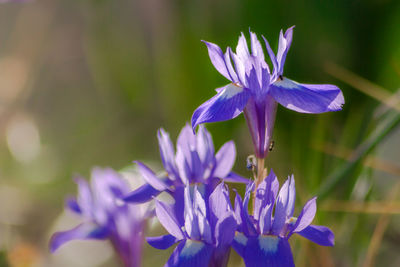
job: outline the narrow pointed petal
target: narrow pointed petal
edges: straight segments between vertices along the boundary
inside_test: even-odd
[[[168,232],[174,236],[178,239],[183,239],[184,235],[180,227],[173,211],[173,208],[169,205],[164,203],[157,200],[156,201],[156,215],[160,222]]]
[[[242,32],[239,38],[238,43],[238,44],[236,48],[236,53],[240,60],[243,62],[247,61],[250,56],[250,55],[246,39],[243,33]]]
[[[311,224],[315,216],[316,210],[316,197],[314,197],[307,202],[303,208],[291,232],[299,232],[301,231]]]
[[[224,55],[222,51],[218,45],[209,42],[203,41],[206,45],[208,49],[209,56],[212,63],[219,73],[221,74],[229,80],[233,81],[233,79],[229,73],[226,62],[225,61]]]
[[[293,177],[289,177],[283,185],[279,193],[276,205],[274,217],[274,221],[272,227],[273,233],[279,235],[285,223],[287,218],[289,218],[288,213],[293,213],[295,196],[291,194],[295,194],[294,181]]]
[[[213,160],[214,156],[214,146],[211,135],[210,134],[203,125],[200,125],[196,135],[196,150],[200,159],[200,160],[205,167]]]
[[[179,175],[174,161],[174,157],[175,153],[173,145],[168,133],[163,129],[161,128],[158,132],[157,134],[159,145],[160,154],[163,165],[165,169],[169,174],[171,177],[172,175],[175,180]]]
[[[289,180],[288,197],[286,208],[286,214],[289,218],[293,216],[294,209],[295,203],[296,194],[295,187],[295,182],[294,177],[295,176],[291,175],[288,180]]]
[[[51,237],[50,244],[50,251],[53,253],[61,246],[67,242],[74,240],[100,239],[104,239],[107,235],[107,231],[103,228],[101,228],[94,224],[83,223],[70,230],[61,232],[57,232]]]
[[[83,212],[82,211],[77,201],[74,197],[70,197],[66,199],[65,204],[66,208],[67,208],[71,211],[79,215]]]
[[[230,173],[236,158],[236,150],[235,145],[233,141],[229,141],[222,146],[217,153],[215,157],[216,159],[216,168],[214,171],[214,177],[220,178],[224,178]]]
[[[238,225],[238,231],[243,232],[246,236],[256,235],[257,231],[249,215],[247,210],[249,197],[245,196],[244,202],[243,203],[240,196],[236,191],[235,204],[235,212],[234,210],[236,220]],[[246,196],[247,192],[251,192],[254,186],[250,185],[247,185]]]
[[[265,180],[266,180],[268,184],[271,184],[270,189],[271,187],[271,189],[270,193],[273,194],[268,197],[270,203],[274,203],[276,198],[278,194],[279,188],[279,182],[276,175],[273,170],[272,167],[269,174]]]
[[[189,181],[191,174],[190,166],[189,165],[187,161],[188,157],[184,152],[182,148],[180,147],[178,147],[177,152],[175,157],[175,161],[178,169],[179,175],[180,180],[182,184],[187,184],[191,181]],[[189,156],[190,158],[190,154],[189,152]]]
[[[213,250],[212,246],[205,244],[205,243],[188,239],[180,243],[175,249],[165,266],[166,267],[201,267],[208,266]]]
[[[195,210],[199,210],[200,211],[202,215],[206,215],[207,210],[206,209],[206,205],[204,200],[202,196],[198,190],[196,185],[193,191],[194,198],[193,196],[193,206]]]
[[[282,31],[281,30],[280,34],[278,50],[277,56],[278,68],[278,75],[282,75],[286,58],[288,52],[290,48],[292,42],[293,30],[294,26],[291,26],[285,33],[284,35]]]
[[[237,183],[245,183],[245,184],[249,183],[250,180],[237,174],[234,172],[230,172],[227,176],[222,179],[226,182]]]
[[[146,239],[147,241],[152,247],[163,250],[168,248],[172,246],[174,244],[180,240],[175,237],[175,236],[169,234],[167,235],[160,236],[154,237],[147,237]]]
[[[298,234],[321,246],[334,246],[334,235],[333,233],[328,227],[316,225],[310,225],[298,233],[296,234]]]
[[[326,84],[301,84],[284,77],[283,80],[279,79],[270,86],[270,93],[275,100],[287,108],[302,113],[320,113],[341,110],[344,103],[344,98],[342,92],[337,86]]]
[[[259,218],[259,225],[260,231],[262,234],[266,234],[270,232],[272,223],[272,218],[273,204],[269,204],[261,210]]]
[[[273,75],[276,75],[273,78],[277,75],[278,69],[278,65],[276,57],[273,51],[270,46],[269,42],[267,40],[263,35],[262,37],[264,40],[267,51],[271,61],[273,65]]]
[[[81,178],[76,178],[74,179],[78,187],[78,193],[77,202],[83,214],[87,216],[90,216],[92,208],[93,208],[93,203],[92,194],[88,183],[85,179]]]
[[[232,52],[232,50],[228,48],[229,54],[230,52],[230,57],[231,57],[234,64],[236,73],[240,84],[245,86],[249,85],[247,83],[246,74],[247,66],[250,66],[249,62],[250,61],[241,59],[241,57]]]
[[[196,144],[196,137],[195,133],[191,130],[190,125],[186,123],[185,125],[180,132],[177,141],[177,147],[181,147],[185,152],[185,154],[189,153],[189,151],[195,148]]]
[[[153,188],[157,190],[162,191],[168,188],[166,184],[160,179],[159,179],[151,169],[144,164],[138,161],[136,161],[134,162],[138,165],[138,169],[143,178],[147,181],[146,182],[150,184]]]
[[[233,67],[231,58],[230,56],[231,52],[231,48],[228,47],[224,55],[225,62],[227,67],[228,71],[229,74],[232,79],[230,80],[234,83],[240,82],[239,81],[238,77]]]
[[[196,127],[196,126],[202,123],[215,122],[228,120],[237,117],[243,110],[250,96],[250,94],[244,89],[233,84],[229,84],[219,93],[204,103],[198,108],[194,111],[192,118],[192,125],[193,131]]]
[[[264,61],[264,55],[262,47],[255,33],[254,33],[250,31],[251,41],[251,47],[252,55],[256,57],[261,61]]]
[[[260,214],[263,208],[264,208],[269,205],[273,206],[275,203],[276,196],[279,189],[279,183],[275,174],[271,168],[270,172],[266,178],[260,184],[257,190],[256,198],[255,198],[253,210],[254,219],[259,220]]]
[[[146,184],[142,186],[133,191],[123,198],[124,201],[132,203],[144,203],[149,201],[160,194],[162,192],[161,191],[154,189],[151,185],[147,184]]]
[[[194,204],[192,200],[193,196],[190,191],[191,191],[189,186],[186,186],[184,190],[184,211],[185,225],[185,229],[186,233],[191,237],[189,238],[198,239],[200,238],[200,232],[198,219],[197,215],[194,210]]]
[[[243,247],[238,249],[237,242],[235,245],[236,237],[233,243],[233,247],[243,259],[245,263],[246,267],[267,267],[271,266],[278,267],[295,267],[294,262],[290,246],[286,239],[279,238],[275,236],[258,236],[260,237],[248,238],[246,244],[244,248]]]

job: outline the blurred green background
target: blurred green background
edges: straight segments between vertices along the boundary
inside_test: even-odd
[[[227,45],[235,48],[240,31],[247,33],[249,29],[265,36],[276,51],[279,31],[296,24],[293,43],[286,61],[285,74],[296,81],[310,83],[334,83],[342,89],[347,101],[342,112],[317,115],[304,115],[279,107],[274,135],[275,147],[267,161],[268,167],[273,167],[281,182],[290,174],[295,174],[297,190],[297,212],[311,195],[319,195],[316,223],[329,226],[336,234],[335,248],[319,247],[299,237],[291,238],[297,266],[400,266],[400,201],[399,197],[400,157],[399,105],[400,69],[400,0],[283,1],[195,0],[191,1],[153,0],[37,0],[26,3],[3,3],[0,8],[0,266],[117,266],[108,245],[100,242],[71,242],[54,255],[48,255],[47,246],[51,233],[74,224],[69,216],[63,213],[63,199],[77,191],[71,177],[78,173],[88,177],[92,166],[109,166],[119,169],[130,165],[132,160],[144,160],[161,170],[156,135],[157,128],[164,127],[174,140],[197,106],[215,94],[214,89],[228,83],[212,66],[202,39],[219,44],[224,50]],[[252,176],[245,168],[245,158],[253,151],[243,116],[227,122],[207,125],[218,148],[230,138],[236,142],[238,154],[235,170],[245,176]],[[143,266],[162,266],[169,254],[147,247]],[[231,266],[242,266],[238,255],[232,255]]]

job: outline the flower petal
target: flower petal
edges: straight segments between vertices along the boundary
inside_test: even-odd
[[[184,235],[180,227],[173,211],[173,207],[160,201],[156,200],[156,215],[160,222],[167,231],[178,239],[183,239]]]
[[[232,248],[242,257],[244,256],[246,247],[247,245],[248,239],[244,234],[240,232],[236,232],[234,238],[232,242]]]
[[[301,84],[284,77],[283,79],[279,79],[270,86],[270,93],[275,100],[287,108],[302,113],[320,113],[341,110],[344,103],[344,98],[340,89],[336,86],[328,84]]]
[[[144,185],[138,188],[123,198],[124,201],[134,203],[144,203],[151,200],[152,199],[161,193],[161,191],[154,189],[151,185],[147,184],[144,184]]]
[[[272,227],[272,232],[277,235],[279,235],[286,221],[286,219],[292,217],[287,214],[292,214],[294,209],[295,192],[294,185],[294,180],[293,176],[288,178],[281,188],[278,197],[276,205],[274,217],[274,221]]]
[[[243,259],[245,263],[246,267],[267,267],[271,266],[278,267],[295,267],[293,257],[289,243],[286,239],[281,238],[274,236],[259,236],[245,239],[240,239],[236,237],[235,238],[232,246],[235,250]]]
[[[276,196],[279,189],[279,183],[277,178],[273,170],[274,169],[271,169],[269,174],[268,175],[260,184],[257,189],[257,192],[256,197],[254,202],[253,213],[255,219],[258,220],[261,212],[263,208],[264,208],[268,205],[272,205],[272,207],[275,203]]]
[[[246,39],[243,33],[240,34],[238,42],[236,49],[236,53],[239,58],[242,62],[246,62],[250,56],[250,55]]]
[[[243,110],[250,96],[250,94],[244,89],[233,84],[229,84],[219,93],[215,96],[210,99],[197,108],[193,114],[192,119],[192,125],[193,131],[196,127],[196,126],[202,123],[215,122],[228,120],[237,117]]]
[[[316,197],[314,197],[307,202],[303,208],[295,224],[294,224],[292,232],[296,233],[301,231],[311,224],[315,216],[316,210]]]
[[[249,214],[248,213],[248,198],[249,197],[245,196],[244,202],[243,203],[240,196],[236,191],[235,204],[235,216],[238,226],[238,230],[248,236],[255,235],[256,235],[257,231],[254,226]],[[248,185],[247,184],[246,196],[249,191],[250,193],[254,187],[254,183]]]
[[[265,45],[271,61],[272,62],[274,71],[273,70],[273,75],[276,75],[271,78],[273,79],[277,75],[278,69],[278,65],[276,57],[267,40],[264,36],[261,37],[264,39]]]
[[[321,246],[334,246],[334,238],[335,238],[333,233],[328,227],[316,225],[310,225],[298,233],[296,234],[298,234]]]
[[[259,224],[260,232],[263,234],[267,234],[269,233],[271,229],[272,215],[273,208],[273,204],[270,204],[262,208],[259,217]]]
[[[276,58],[278,63],[279,68],[278,69],[278,75],[282,75],[285,62],[287,54],[291,45],[292,41],[293,30],[294,26],[293,26],[286,30],[285,35],[281,30],[280,34],[278,50]]]
[[[175,237],[175,236],[169,234],[167,235],[160,236],[154,237],[147,237],[146,239],[149,244],[153,247],[158,249],[162,249],[163,250],[168,248],[180,240]]]
[[[213,250],[212,246],[206,244],[202,242],[188,239],[180,243],[175,249],[165,266],[166,267],[201,267],[208,266]]]
[[[77,203],[78,203],[83,215],[89,217],[91,217],[93,206],[93,202],[92,193],[90,189],[89,184],[85,179],[81,178],[75,178],[74,180],[75,182],[78,186],[78,192]]]
[[[231,57],[234,64],[236,73],[238,78],[239,83],[242,85],[247,86],[246,73],[247,68],[250,68],[250,64],[251,65],[249,60],[245,60],[240,57],[240,56],[233,53],[231,49],[228,46],[228,50],[230,57]]]
[[[200,159],[200,160],[205,168],[207,167],[214,158],[214,147],[211,135],[203,125],[200,125],[198,130],[196,134],[196,150]]]
[[[225,212],[225,214],[221,216],[217,222],[215,229],[215,232],[216,246],[223,246],[230,245],[235,235],[235,230],[236,232],[237,225],[236,221],[232,212]]]
[[[174,161],[175,153],[174,148],[168,133],[167,133],[164,129],[160,128],[157,134],[159,145],[160,155],[165,169],[171,178],[171,175],[173,179],[177,179],[179,175]]]
[[[80,215],[82,212],[82,211],[78,203],[77,202],[76,198],[72,197],[70,197],[66,199],[65,204],[66,208],[67,208],[71,211],[75,213]]]
[[[228,192],[226,188],[224,183],[219,183],[221,184],[217,185],[213,192],[210,194],[208,204],[209,202],[210,214],[210,220],[213,227],[219,219],[228,211],[231,210],[231,205],[230,205]]]
[[[254,33],[250,31],[251,43],[251,47],[252,55],[257,58],[258,58],[259,61],[264,61],[264,55],[262,47],[255,33]]]
[[[135,162],[138,166],[138,169],[142,176],[146,181],[148,183],[155,189],[161,191],[167,189],[167,185],[158,178],[153,171],[144,164],[139,161],[135,161]]]
[[[235,145],[233,141],[228,141],[230,142],[225,143],[219,150],[215,156],[216,160],[216,167],[214,171],[214,177],[220,178],[224,178],[230,173],[236,158],[236,150]]]
[[[230,172],[227,176],[223,178],[223,181],[227,182],[236,183],[245,183],[245,184],[249,183],[250,180],[237,174],[234,172]]]
[[[233,81],[233,79],[229,73],[228,69],[223,52],[222,51],[218,45],[205,41],[203,41],[206,45],[208,49],[209,56],[212,63],[219,73],[221,74],[229,80]]]
[[[177,151],[176,155],[175,160],[181,179],[184,184],[189,183],[198,179],[201,183],[203,176],[204,168],[203,168],[201,160],[197,151],[197,137],[192,130],[188,124],[181,130],[181,131],[178,137],[177,144]]]
[[[57,232],[52,236],[50,241],[50,245],[49,245],[51,253],[53,253],[63,244],[72,240],[76,240],[99,239],[105,239],[108,233],[105,228],[98,227],[97,225],[88,223],[83,223],[70,230],[61,232]]]

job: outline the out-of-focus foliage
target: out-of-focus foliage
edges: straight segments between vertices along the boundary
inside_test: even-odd
[[[70,216],[62,214],[63,197],[76,191],[72,178],[77,172],[87,176],[93,165],[121,168],[138,159],[153,163],[155,168],[161,169],[155,130],[162,126],[175,138],[196,107],[215,94],[214,89],[227,83],[211,65],[202,39],[216,43],[223,47],[236,45],[240,30],[247,34],[249,27],[256,33],[265,35],[276,50],[279,30],[296,24],[292,47],[286,60],[285,73],[298,82],[333,83],[341,87],[347,102],[341,112],[317,115],[304,115],[278,107],[274,138],[276,146],[266,162],[282,178],[294,172],[298,194],[297,206],[302,206],[309,197],[320,192],[322,185],[352,159],[352,153],[371,136],[388,116],[398,116],[399,105],[395,97],[389,101],[386,96],[396,94],[400,86],[400,2],[395,0],[341,1],[281,1],[199,0],[187,1],[143,0],[120,1],[108,0],[38,0],[27,3],[5,3],[0,5],[0,204],[0,264],[6,260],[13,266],[115,266],[110,249],[104,244],[72,243],[51,257],[46,250],[50,233],[74,224]],[[385,137],[376,144],[318,203],[317,223],[330,226],[336,234],[336,247],[320,248],[299,238],[292,239],[297,266],[373,266],[400,266],[400,233],[399,226],[400,202],[395,185],[399,183],[400,167],[399,131],[396,123]],[[236,142],[239,154],[235,170],[243,175],[252,175],[245,168],[245,160],[252,148],[244,117],[227,122],[207,125],[217,148],[230,138]],[[146,245],[144,266],[159,266],[168,258],[168,252],[157,251]],[[28,262],[20,265],[9,259],[16,253],[27,254]],[[342,73],[342,68],[371,82],[364,82]],[[240,266],[239,256],[232,254],[231,266]],[[163,231],[156,226],[150,230],[155,234]],[[387,105],[392,106],[386,115]]]

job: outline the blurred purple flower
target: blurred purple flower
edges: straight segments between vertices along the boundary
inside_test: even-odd
[[[281,31],[279,41],[278,52],[276,56],[264,36],[265,45],[273,66],[272,73],[265,60],[262,46],[254,33],[250,31],[251,43],[251,54],[249,51],[246,40],[243,34],[239,37],[239,41],[236,50],[236,54],[228,47],[225,55],[217,44],[205,42],[212,64],[222,75],[232,82],[217,90],[217,94],[195,110],[192,117],[193,131],[198,124],[228,120],[236,117],[244,111],[245,116],[255,148],[255,152],[258,158],[266,157],[270,143],[274,125],[277,105],[279,103],[289,109],[304,113],[318,113],[341,110],[344,100],[341,90],[337,86],[326,84],[301,84],[282,76],[286,56],[292,41],[293,26],[287,30],[285,34]],[[233,66],[231,60],[233,61],[235,68]]]
[[[78,194],[77,198],[71,198],[66,201],[66,208],[79,215],[82,219],[82,223],[70,230],[55,233],[52,237],[50,243],[50,248],[51,252],[55,252],[60,246],[69,241],[74,240],[88,240],[92,239],[105,240],[109,240],[118,254],[125,267],[134,267],[141,266],[142,248],[144,241],[144,237],[145,217],[147,216],[140,207],[132,204],[127,205],[120,199],[129,192],[129,186],[123,178],[118,173],[111,169],[106,169],[94,168],[92,172],[91,184],[81,178],[75,180],[78,186]]]
[[[248,215],[248,202],[251,192],[254,188],[254,184],[250,184],[247,188],[243,202],[238,194],[235,200],[235,211],[238,227],[232,246],[235,250],[244,260],[247,267],[257,267],[270,266],[283,267],[294,266],[293,258],[290,246],[288,240],[292,234],[296,233],[308,239],[317,244],[324,246],[334,246],[334,235],[330,229],[324,226],[311,225],[316,212],[316,198],[314,197],[306,203],[298,217],[293,217],[295,198],[295,184],[293,176],[289,177],[280,190],[278,195],[279,183],[272,169],[270,174],[258,187],[254,204],[253,215]]]
[[[196,186],[191,186],[187,185],[184,190],[184,208],[180,210],[174,208],[170,205],[156,200],[156,214],[159,220],[164,227],[170,234],[157,237],[151,237],[147,238],[148,243],[157,249],[166,249],[178,242],[179,243],[165,265],[169,267],[175,266],[186,267],[202,267],[206,266],[217,267],[223,267],[227,265],[229,257],[230,248],[237,226],[233,210],[229,200],[229,193],[224,183],[220,183],[211,194],[208,199],[204,199]],[[183,223],[179,223],[178,216],[182,216],[185,218]]]
[[[166,191],[172,195],[177,202],[183,203],[183,189],[186,184],[198,184],[203,195],[207,198],[221,179],[230,182],[238,182],[247,183],[248,180],[231,171],[233,165],[236,157],[236,149],[233,141],[226,142],[215,155],[213,142],[210,133],[202,126],[195,135],[189,125],[186,125],[180,133],[177,142],[177,149],[176,154],[168,133],[161,129],[159,130],[158,137],[160,152],[163,165],[167,174],[160,178],[148,167],[144,164],[138,161],[136,163],[141,174],[147,183],[125,197],[127,202],[142,203],[148,201],[162,192]]]

